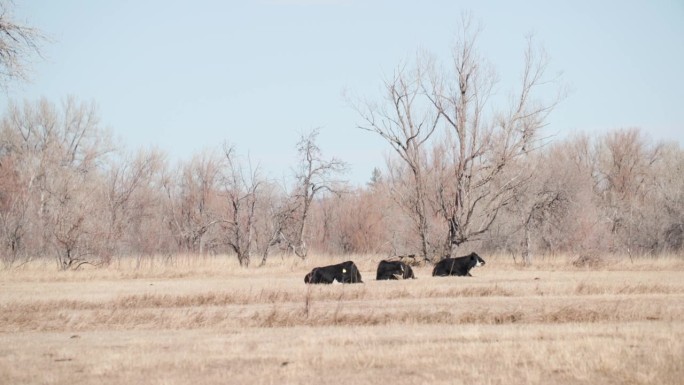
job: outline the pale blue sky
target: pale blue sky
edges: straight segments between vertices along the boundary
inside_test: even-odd
[[[550,118],[547,133],[562,136],[574,130],[597,132],[623,127],[641,127],[658,140],[675,140],[684,145],[684,1],[411,1],[339,0],[206,1],[153,1],[27,0],[16,2],[15,17],[44,31],[53,41],[44,47],[45,61],[35,61],[31,83],[13,87],[0,99],[3,110],[7,98],[35,100],[43,95],[56,103],[69,94],[98,104],[102,122],[129,148],[156,146],[170,154],[172,159],[188,159],[195,152],[229,141],[272,177],[282,178],[295,163],[295,143],[302,132],[321,126],[319,143],[325,155],[337,157],[350,163],[349,179],[358,184],[368,180],[374,166],[383,166],[388,147],[374,134],[355,128],[362,121],[341,96],[343,91],[378,100],[382,79],[402,61],[411,60],[421,48],[447,60],[462,10],[469,10],[484,26],[479,45],[481,55],[489,59],[503,78],[498,92],[506,94],[519,75],[526,33],[533,32],[551,56],[551,72],[563,71],[563,81],[573,90]]]

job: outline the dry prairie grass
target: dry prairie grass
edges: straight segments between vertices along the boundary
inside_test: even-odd
[[[341,261],[327,256],[305,261],[276,258],[267,267],[242,269],[228,257],[182,258],[167,262],[162,258],[121,258],[109,267],[72,272],[58,272],[39,262],[0,272],[0,383],[83,384],[158,383],[169,384],[195,382],[206,384],[245,383],[376,383],[391,378],[393,383],[552,383],[679,384],[684,376],[684,263],[675,257],[607,262],[598,271],[575,266],[567,257],[540,259],[533,267],[523,268],[504,257],[489,257],[484,268],[474,270],[472,278],[432,278],[429,267],[416,268],[417,280],[377,282],[373,280],[378,257],[352,256],[363,274],[365,285],[304,286],[303,277],[313,266]]]

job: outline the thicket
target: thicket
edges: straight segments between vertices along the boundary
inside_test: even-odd
[[[105,264],[120,255],[228,254],[237,256],[243,265],[265,262],[274,250],[305,259],[310,250],[319,253],[421,254],[421,240],[411,216],[397,199],[405,167],[378,166],[366,185],[356,187],[343,181],[344,161],[326,158],[316,143],[316,130],[292,142],[301,162],[286,185],[266,179],[258,168],[252,168],[228,146],[196,154],[192,159],[173,164],[161,150],[142,150],[131,153],[114,147],[93,106],[70,98],[57,105],[46,100],[10,105],[0,124],[0,255],[5,266],[13,266],[34,258],[53,258],[60,268],[69,269],[84,263]],[[476,250],[484,252],[509,252],[520,256],[553,253],[591,254],[610,253],[625,255],[681,253],[684,247],[684,153],[677,143],[656,143],[640,129],[618,129],[596,137],[585,134],[554,140],[514,160],[502,178],[526,169],[524,183],[517,184],[513,195],[500,209],[489,231],[458,246],[454,253]],[[449,230],[439,209],[440,183],[432,183],[438,170],[426,161],[424,192],[426,196],[427,258],[440,258]]]

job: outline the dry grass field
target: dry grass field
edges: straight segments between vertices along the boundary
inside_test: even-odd
[[[314,266],[343,261],[320,256],[304,262],[291,258],[273,258],[268,267],[240,269],[232,258],[121,259],[104,268],[59,273],[53,264],[32,263],[10,270],[0,270],[0,384],[328,384],[421,384],[517,384],[538,383],[567,384],[684,384],[684,260],[675,258],[609,260],[592,268],[575,266],[566,258],[539,260],[531,267],[518,267],[509,258],[484,256],[488,265],[474,270],[473,277],[432,278],[429,267],[415,269],[417,280],[375,282],[375,268],[380,257],[353,255],[366,283],[355,285],[305,285],[302,278]]]

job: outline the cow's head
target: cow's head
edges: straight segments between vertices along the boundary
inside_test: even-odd
[[[485,265],[485,261],[477,254],[473,252],[473,253],[470,254],[471,260],[475,262],[474,265],[474,267],[479,267]]]

